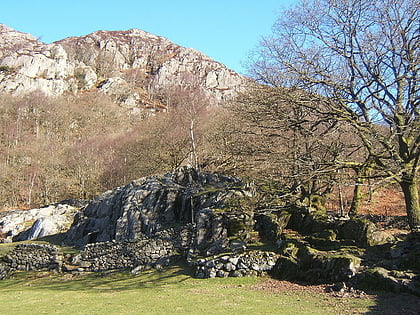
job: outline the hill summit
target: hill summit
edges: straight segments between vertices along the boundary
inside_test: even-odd
[[[120,104],[131,107],[147,107],[147,95],[151,93],[163,93],[177,86],[198,86],[214,104],[221,104],[235,96],[243,84],[245,78],[196,50],[179,46],[167,39],[138,29],[123,31],[98,31],[82,37],[71,37],[49,44],[44,43],[32,35],[16,31],[0,23],[0,92],[16,95],[24,95],[38,90],[49,96],[54,96],[85,91],[98,91],[112,96]]]

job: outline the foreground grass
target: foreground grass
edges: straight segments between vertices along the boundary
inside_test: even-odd
[[[254,288],[265,279],[257,278],[233,278],[200,280],[191,278],[178,266],[165,271],[149,271],[137,276],[119,272],[105,275],[92,274],[80,276],[44,274],[41,278],[38,274],[26,275],[17,275],[12,279],[0,281],[0,300],[2,312],[9,314],[175,314],[330,314],[341,314],[345,313],[358,314],[367,312],[374,304],[374,300],[370,298],[354,298],[350,299],[336,298],[324,294],[301,290],[279,292],[268,290],[258,290]]]

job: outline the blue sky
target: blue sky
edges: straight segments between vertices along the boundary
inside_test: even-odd
[[[0,12],[0,22],[22,32],[30,33],[48,43],[71,36],[78,36],[85,35],[97,30],[125,30],[133,28],[138,28],[167,38],[177,44],[199,50],[216,60],[241,73],[245,72],[243,66],[250,51],[256,47],[261,36],[270,34],[271,27],[282,8],[292,5],[298,0],[144,0],[137,1],[123,0],[73,0],[69,1],[53,0],[2,0]]]

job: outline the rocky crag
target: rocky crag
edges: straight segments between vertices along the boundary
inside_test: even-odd
[[[216,252],[225,245],[229,243],[228,237],[234,235],[238,237],[246,238],[248,232],[252,227],[252,220],[248,215],[228,206],[229,201],[249,195],[250,191],[239,178],[201,172],[189,167],[183,167],[164,175],[146,177],[132,182],[128,185],[105,193],[94,200],[76,215],[74,223],[66,235],[65,242],[72,245],[81,246],[91,243],[113,241],[117,242],[126,241],[135,241],[145,237],[153,237],[165,230],[176,228],[183,229],[188,228],[193,235],[190,249],[197,253],[206,254]]]
[[[162,110],[167,104],[155,100],[157,95],[165,94],[176,86],[194,85],[196,88],[200,88],[213,104],[222,104],[236,95],[243,85],[245,78],[196,50],[179,46],[164,38],[136,29],[125,31],[99,31],[85,36],[67,38],[47,45],[31,35],[18,32],[0,23],[0,91],[17,95],[22,95],[37,91],[54,96],[83,91],[99,91],[112,96],[118,103],[132,108]]]
[[[50,235],[67,232],[73,222],[74,218],[76,214],[84,204],[84,202],[71,200],[43,207],[38,209],[22,210],[16,210],[0,213],[0,241],[7,242],[36,239]]]
[[[275,278],[316,283],[331,283],[336,290],[370,289],[389,290],[420,295],[420,238],[414,234],[395,236],[381,230],[370,220],[363,217],[345,218],[303,207],[291,206],[281,208],[251,209],[245,201],[256,196],[253,187],[242,182],[239,178],[201,172],[189,167],[184,167],[166,174],[142,178],[127,185],[104,193],[77,212],[72,225],[65,234],[64,242],[80,249],[77,253],[63,254],[58,247],[36,244],[18,245],[0,260],[0,277],[5,278],[17,270],[51,269],[63,272],[100,271],[128,269],[134,274],[150,268],[162,268],[180,260],[189,263],[194,276],[200,278],[253,276],[268,273]],[[397,223],[401,226],[403,221]]]

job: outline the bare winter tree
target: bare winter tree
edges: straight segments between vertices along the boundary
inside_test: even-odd
[[[256,84],[248,86],[247,93],[242,93],[233,109],[236,118],[241,120],[237,131],[248,143],[235,148],[236,155],[243,156],[246,160],[247,167],[251,166],[257,173],[252,175],[277,182],[283,188],[282,196],[289,201],[299,201],[308,206],[312,206],[312,200],[318,200],[316,207],[324,207],[324,203],[338,181],[349,173],[339,172],[343,168],[339,162],[350,156],[356,161],[360,161],[356,157],[361,144],[346,135],[348,127],[327,116],[321,117],[305,106],[299,106],[300,102],[312,97],[305,92],[286,88]]]
[[[420,214],[418,184],[418,175],[420,155],[420,96],[419,92],[420,68],[420,0],[301,0],[298,5],[282,14],[274,25],[272,37],[264,39],[252,65],[253,76],[262,82],[275,86],[285,86],[306,91],[313,97],[310,101],[301,100],[298,105],[305,107],[319,115],[343,122],[351,126],[362,142],[367,153],[365,162],[382,173],[385,177],[397,182],[404,193],[407,213],[410,226],[413,231],[420,231]],[[342,161],[343,164],[360,167],[351,161]]]
[[[199,136],[199,125],[206,115],[210,104],[208,97],[205,94],[197,79],[187,73],[183,73],[182,76],[183,85],[175,86],[170,89],[166,94],[167,102],[169,104],[168,109],[169,114],[178,125],[187,132],[190,147],[189,162],[190,165],[197,169],[199,168],[199,156],[198,152]]]

